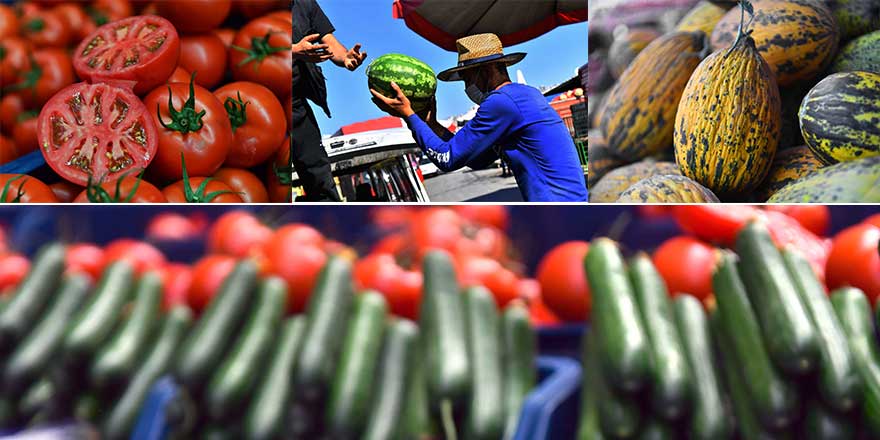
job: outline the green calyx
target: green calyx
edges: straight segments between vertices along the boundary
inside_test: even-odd
[[[228,115],[233,131],[234,132],[239,127],[243,125],[247,122],[246,108],[250,101],[243,101],[240,95],[240,90],[237,94],[237,99],[231,97],[227,97],[224,103],[224,106]]]
[[[171,123],[165,123],[162,118],[159,106],[157,103],[157,115],[160,125],[166,129],[184,134],[200,130],[203,126],[203,118],[206,114],[206,110],[196,111],[195,104],[194,78],[197,74],[193,71],[189,85],[189,96],[179,111],[174,108],[172,101],[172,94],[170,86],[168,86],[169,95],[168,98],[168,112],[171,119]]]
[[[254,70],[256,70],[263,60],[273,54],[289,50],[289,48],[284,46],[270,46],[269,39],[272,34],[271,30],[263,37],[253,37],[251,40],[251,48],[249,49],[233,45],[231,47],[236,50],[246,53],[248,55],[245,59],[238,63],[238,66],[242,66],[251,62],[256,61],[254,64]]]
[[[187,203],[210,203],[219,196],[226,194],[240,194],[233,191],[225,190],[216,191],[206,194],[207,186],[215,178],[209,177],[205,178],[199,186],[199,187],[194,190],[192,189],[186,167],[184,154],[181,152],[181,162],[183,174],[184,195]]]
[[[33,56],[30,56],[30,68],[21,75],[21,80],[17,83],[8,86],[5,90],[14,92],[29,89],[34,89],[37,83],[43,77],[43,68],[34,60]]]
[[[286,186],[293,187],[293,181],[291,176],[294,170],[294,168],[291,164],[286,167],[280,167],[273,162],[272,166],[273,172],[276,177],[281,185]]]
[[[45,28],[45,21],[40,18],[33,18],[33,19],[26,21],[23,26],[24,30],[28,32],[42,32]]]
[[[86,8],[86,12],[93,21],[97,26],[101,26],[109,22],[109,19],[107,15],[101,11],[91,6]]]
[[[736,38],[732,45],[725,54],[726,56],[733,51],[733,50],[741,40],[751,34],[751,30],[747,30],[754,18],[754,11],[753,6],[749,0],[739,0],[739,4],[741,13],[741,18]],[[745,13],[748,12],[750,18],[747,24],[745,21]]]
[[[7,203],[20,203],[24,193],[23,187],[27,181],[26,176],[23,174],[10,179],[7,181],[0,193],[0,202]],[[17,194],[13,200],[6,201],[13,183],[18,180],[22,180],[17,190]]]
[[[127,196],[123,198],[121,192],[121,183],[123,179],[127,177],[129,173],[125,173],[121,178],[116,181],[115,189],[113,195],[109,194],[101,185],[101,182],[94,183],[91,175],[89,175],[86,190],[87,197],[90,203],[130,203],[133,199],[143,179],[144,169],[142,169],[137,178],[136,182]]]

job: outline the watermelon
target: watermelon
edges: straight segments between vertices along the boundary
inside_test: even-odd
[[[392,99],[396,94],[391,86],[392,81],[396,83],[410,100],[413,110],[417,112],[424,109],[436,92],[437,81],[433,69],[425,63],[413,57],[400,54],[387,54],[373,60],[368,67],[366,73],[368,77],[368,86]]]
[[[767,203],[880,203],[880,156],[874,156],[852,161],[842,162],[832,166],[821,168],[780,189],[769,199]]]

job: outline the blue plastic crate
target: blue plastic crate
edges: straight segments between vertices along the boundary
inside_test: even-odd
[[[0,166],[0,174],[28,174],[46,165],[45,159],[41,152],[38,150],[20,157],[14,161],[1,165]]]
[[[581,343],[582,337],[588,326],[584,324],[562,324],[554,326],[546,326],[538,327],[537,331],[538,347],[540,355],[545,356],[561,356],[575,359],[579,359],[581,354]]]

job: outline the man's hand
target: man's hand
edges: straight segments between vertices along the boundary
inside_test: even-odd
[[[358,43],[351,49],[346,53],[344,61],[344,67],[351,71],[355,70],[361,65],[367,56],[366,52],[360,52],[361,45],[362,44]]]
[[[374,97],[372,100],[380,109],[392,116],[406,118],[415,113],[412,109],[410,101],[395,82],[391,82],[391,86],[398,95],[394,98],[388,98],[377,91],[373,89],[370,90]]]
[[[312,34],[307,36],[292,46],[293,60],[302,60],[313,63],[321,63],[332,58],[332,53],[328,50],[329,46],[322,43],[314,44],[314,42],[319,40],[320,34]]]
[[[429,123],[436,122],[436,113],[437,115],[436,107],[437,109],[436,97],[432,96],[429,102],[424,109],[416,113],[420,118]]]

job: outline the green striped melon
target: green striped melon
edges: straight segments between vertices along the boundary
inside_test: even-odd
[[[854,161],[844,162],[820,169],[786,186],[778,191],[769,199],[767,203],[880,203],[880,156],[876,156]]]
[[[880,31],[876,31],[864,35],[850,41],[841,49],[831,67],[831,72],[862,71],[880,73]]]
[[[773,160],[770,171],[767,176],[755,192],[760,201],[765,201],[782,188],[796,181],[801,178],[810,174],[823,167],[823,163],[814,155],[808,146],[804,145],[778,151]]]
[[[433,69],[425,63],[413,57],[400,54],[393,53],[381,56],[372,61],[366,71],[368,79],[368,86],[388,97],[393,97],[397,95],[391,86],[392,81],[396,83],[410,100],[414,111],[419,111],[424,109],[436,92],[437,80]]]

